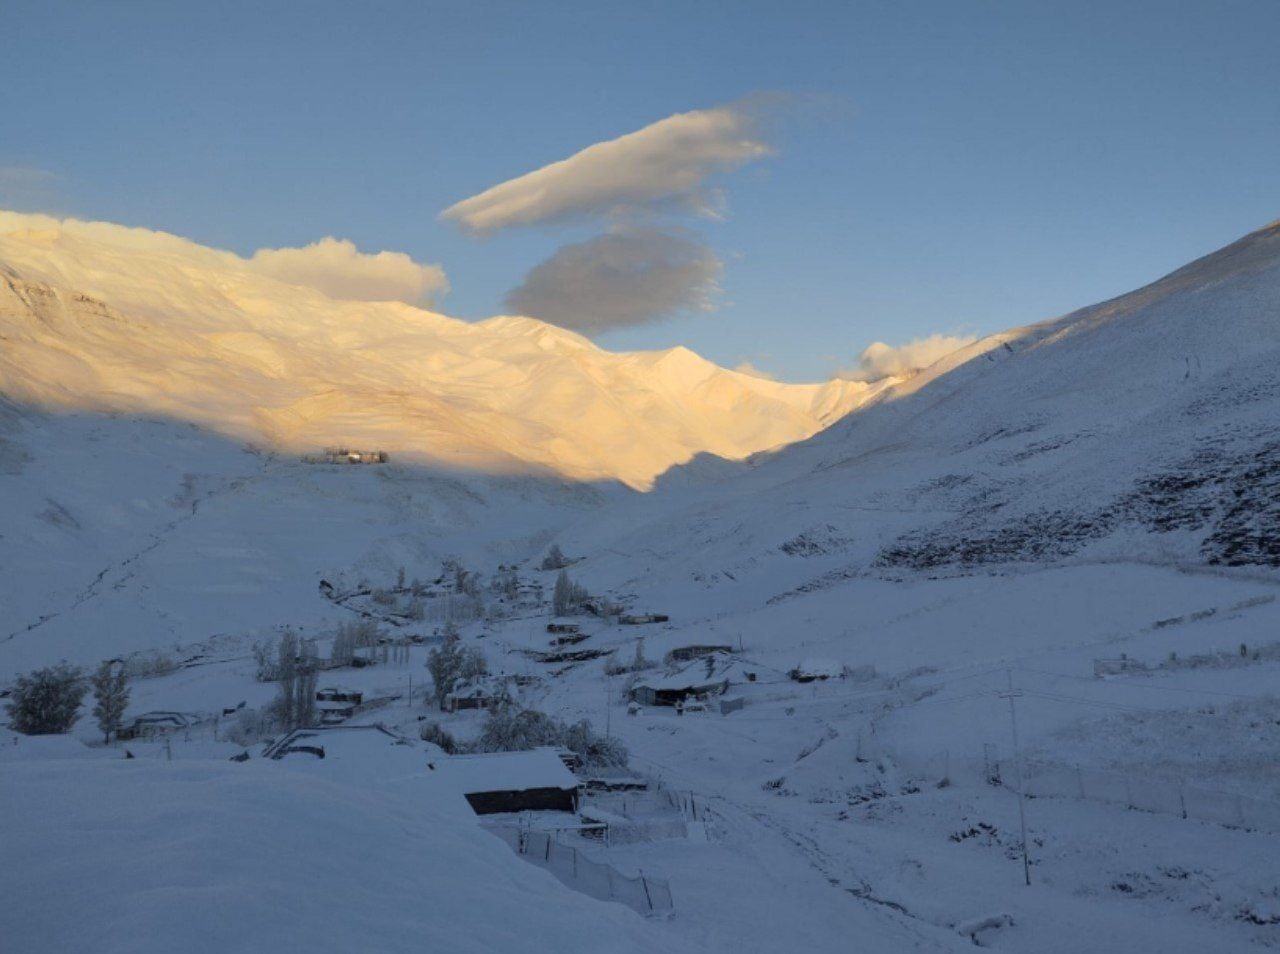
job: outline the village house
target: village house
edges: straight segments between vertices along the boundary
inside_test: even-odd
[[[444,696],[443,709],[448,712],[479,709],[494,709],[510,697],[504,680],[498,677],[486,676],[472,680],[459,682]]]
[[[634,685],[631,691],[631,698],[635,703],[652,706],[680,706],[723,693],[732,685],[756,681],[757,667],[725,653],[717,652],[697,659],[678,669],[668,670],[667,674],[643,678]]]
[[[363,701],[363,692],[335,687],[326,687],[316,690],[315,699],[321,725],[334,725],[344,722],[353,716]]]
[[[439,772],[442,782],[460,793],[477,815],[526,812],[577,812],[580,782],[566,766],[555,748],[546,747],[525,751],[452,756],[429,762],[430,771]]]

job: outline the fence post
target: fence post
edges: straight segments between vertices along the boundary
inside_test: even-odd
[[[1181,782],[1179,785],[1179,794],[1181,814],[1181,818],[1185,820],[1188,818],[1185,795],[1185,787]]]
[[[640,878],[643,886],[650,912],[654,911],[654,907],[652,899],[643,871],[641,869],[640,874]]]

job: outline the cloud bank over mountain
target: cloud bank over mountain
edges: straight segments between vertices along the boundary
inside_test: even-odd
[[[936,334],[898,346],[891,346],[883,342],[875,342],[864,349],[853,368],[837,372],[837,377],[848,380],[870,383],[893,377],[904,377],[926,368],[947,355],[975,341],[976,337]]]
[[[260,249],[247,259],[232,252],[207,247],[170,233],[115,224],[0,210],[0,233],[25,233],[30,241],[53,246],[64,234],[92,240],[114,249],[117,254],[136,253],[159,256],[170,268],[180,262],[231,272],[249,273],[317,291],[335,300],[364,301],[399,301],[420,306],[436,302],[448,291],[449,283],[441,265],[418,263],[402,252],[361,253],[351,241],[328,237],[302,247],[292,248]]]
[[[443,268],[438,265],[416,263],[406,253],[385,251],[371,254],[359,252],[352,242],[330,236],[300,248],[260,249],[248,260],[249,266],[262,274],[287,282],[317,289],[334,299],[364,301],[400,301],[410,304],[432,305],[447,293],[449,285]]]

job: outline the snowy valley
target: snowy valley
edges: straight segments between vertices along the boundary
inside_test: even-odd
[[[987,337],[911,376],[791,386],[720,368],[687,351],[617,354],[533,319],[506,317],[470,324],[397,303],[352,303],[254,273],[244,259],[159,233],[0,212],[0,688],[13,697],[19,676],[64,660],[87,671],[111,659],[131,676],[125,738],[105,743],[86,703],[69,735],[0,734],[1,934],[21,950],[146,950],[769,951],[1244,951],[1280,948],[1280,223],[1271,225],[1140,290],[1054,320]],[[271,710],[298,658],[311,678],[306,716],[281,725]],[[495,720],[521,711],[546,714],[538,732],[499,734]],[[473,660],[475,672],[441,685],[443,652]],[[343,463],[326,446],[386,451],[385,463]]]

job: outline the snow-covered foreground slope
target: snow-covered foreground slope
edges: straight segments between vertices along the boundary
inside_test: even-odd
[[[662,924],[643,921],[621,906],[599,903],[566,889],[550,875],[516,859],[505,845],[481,828],[460,798],[456,807],[432,798],[412,776],[377,786],[288,770],[271,763],[242,766],[223,761],[65,759],[5,760],[0,785],[6,863],[0,866],[0,918],[6,951],[116,951],[120,954],[253,951],[510,952],[631,952],[654,945],[666,950],[695,950]]]
[[[336,301],[315,288],[282,282],[246,260],[163,233],[0,211],[0,393],[32,405],[75,411],[120,411],[199,424],[219,433],[296,453],[315,453],[332,444],[387,450],[400,460],[492,472],[538,472],[588,480],[618,480],[642,488],[667,469],[703,452],[732,459],[809,436],[873,394],[879,386],[847,381],[793,386],[725,370],[682,348],[658,352],[612,354],[573,333],[524,317],[500,317],[472,324],[396,302]]]

